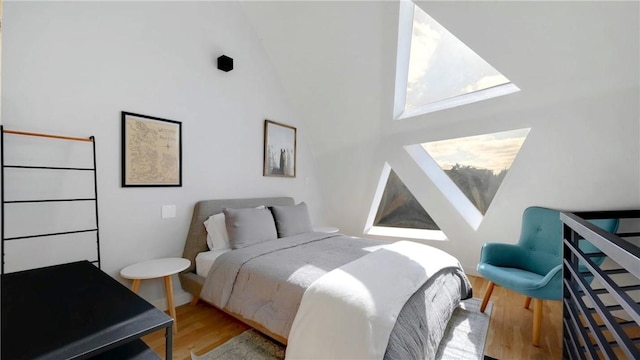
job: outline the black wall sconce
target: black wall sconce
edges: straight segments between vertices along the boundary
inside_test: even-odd
[[[217,63],[218,69],[227,72],[233,70],[233,58],[231,58],[225,55],[221,56],[217,58]]]

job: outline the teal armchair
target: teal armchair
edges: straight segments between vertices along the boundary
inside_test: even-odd
[[[483,245],[477,270],[489,283],[481,305],[481,311],[484,312],[495,284],[526,295],[525,308],[529,308],[531,298],[535,299],[534,306],[533,345],[539,346],[541,320],[543,300],[562,300],[562,224],[559,211],[540,207],[530,207],[524,210],[520,238],[517,244],[487,243]],[[618,228],[618,219],[592,220],[591,222],[609,232],[614,233]],[[583,240],[579,247],[589,254],[599,250]],[[604,262],[604,257],[596,257],[592,259],[598,264]]]

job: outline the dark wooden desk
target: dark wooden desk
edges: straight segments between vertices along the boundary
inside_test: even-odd
[[[25,359],[84,359],[88,358],[107,359],[147,359],[159,357],[143,343],[140,336],[165,328],[167,360],[172,358],[172,327],[173,319],[88,262],[83,261],[1,275],[1,282],[1,329],[2,343],[1,356],[2,360]]]

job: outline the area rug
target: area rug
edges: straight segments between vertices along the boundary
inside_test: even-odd
[[[473,298],[461,302],[460,306],[455,310],[448,324],[437,354],[435,359],[446,360],[477,360],[483,358],[483,353],[492,305],[490,302],[484,314],[479,311],[481,300]],[[257,331],[250,329],[235,337],[207,353],[200,356],[191,353],[192,360],[279,360],[284,359],[285,349],[282,345],[262,335]]]
[[[436,359],[446,360],[467,359],[482,359],[487,334],[492,306],[491,302],[488,303],[484,313],[480,312],[481,299],[472,298],[468,300],[463,301],[453,313],[447,327],[436,356]]]
[[[192,351],[191,356],[192,360],[239,360],[243,359],[250,360],[279,360],[284,359],[285,353],[285,347],[282,345],[266,337],[255,330],[250,329],[224,343],[203,355],[197,357]]]

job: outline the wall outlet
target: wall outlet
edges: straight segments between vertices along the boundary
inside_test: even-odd
[[[162,207],[161,216],[163,219],[170,218],[175,218],[176,216],[176,205],[163,205]]]

